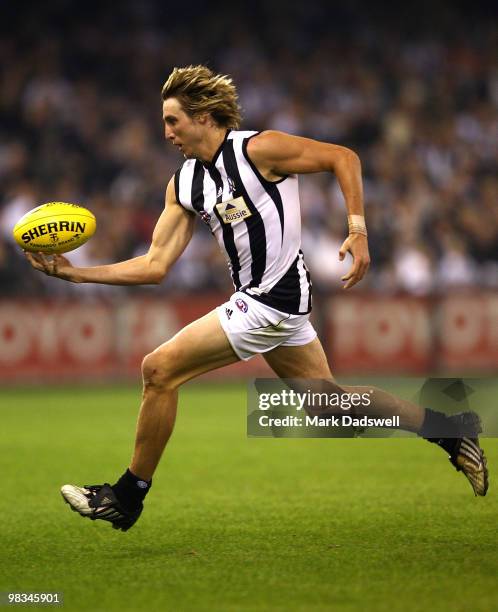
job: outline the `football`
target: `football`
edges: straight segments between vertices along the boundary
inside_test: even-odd
[[[96,219],[92,212],[85,208],[76,204],[60,202],[51,202],[39,206],[26,213],[16,224],[13,230],[14,239],[20,247],[27,251],[36,252],[42,252],[48,254],[59,254],[68,252],[77,248],[86,242],[94,234],[96,227]]]

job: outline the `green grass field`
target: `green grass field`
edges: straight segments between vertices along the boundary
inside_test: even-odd
[[[484,440],[492,475],[489,497],[476,499],[464,476],[455,472],[440,449],[416,439],[246,439],[245,386],[188,386],[182,393],[176,431],[164,456],[140,521],[129,533],[116,532],[108,524],[81,519],[64,504],[58,490],[63,483],[93,484],[116,479],[127,465],[131,451],[140,389],[136,387],[10,390],[0,391],[2,495],[0,501],[0,591],[63,591],[65,610],[239,611],[412,610],[490,611],[498,608],[498,504],[494,489],[498,452],[497,440]]]

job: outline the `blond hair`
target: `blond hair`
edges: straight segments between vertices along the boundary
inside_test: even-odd
[[[192,117],[202,114],[210,114],[218,126],[232,129],[236,129],[240,126],[241,114],[236,88],[231,78],[225,75],[216,74],[204,65],[190,66],[182,68],[175,67],[162,88],[162,99],[176,98],[185,112]]]

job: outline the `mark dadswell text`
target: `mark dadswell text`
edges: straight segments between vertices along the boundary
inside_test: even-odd
[[[304,426],[333,427],[347,427],[351,426],[358,427],[384,427],[399,428],[400,424],[400,416],[395,416],[387,418],[362,416],[363,417],[355,417],[348,415],[322,417],[318,416],[310,416],[300,417],[287,415],[281,418],[272,417],[266,414],[259,417],[259,425],[263,427],[300,427]]]

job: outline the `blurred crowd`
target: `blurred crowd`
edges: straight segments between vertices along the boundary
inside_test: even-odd
[[[363,4],[353,1],[351,10],[312,0],[299,8],[279,1],[255,2],[245,8],[199,1],[172,8],[161,2],[123,2],[115,7],[62,1],[13,9],[0,38],[0,295],[74,293],[75,287],[32,271],[10,235],[17,218],[38,204],[53,200],[79,203],[94,211],[99,224],[96,236],[68,257],[77,265],[108,263],[145,253],[164,202],[164,189],[183,159],[163,137],[160,90],[173,66],[205,62],[217,71],[232,75],[238,86],[245,129],[277,129],[351,147],[359,154],[363,165],[366,212],[372,260],[371,272],[361,285],[368,290],[422,295],[457,287],[498,287],[498,22],[482,14],[461,14],[448,3],[434,4],[436,13],[405,22],[391,15],[365,17]],[[332,174],[302,176],[303,250],[318,290],[337,290],[345,265],[338,262],[338,251],[347,230],[344,204],[338,184]],[[182,292],[231,287],[225,263],[204,224],[198,222],[194,238],[166,282],[154,292]],[[84,291],[109,293],[129,290],[87,285]]]

